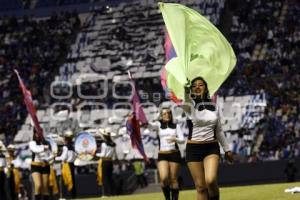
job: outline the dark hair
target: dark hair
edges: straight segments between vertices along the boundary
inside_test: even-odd
[[[116,146],[116,143],[112,140],[111,135],[103,135],[103,141],[108,145],[114,147]]]
[[[176,125],[173,120],[173,114],[171,109],[167,107],[163,107],[160,112],[160,118],[159,122],[161,123],[161,128],[165,129],[166,128],[171,127],[169,128],[173,128],[175,127],[176,129]],[[163,110],[168,110],[168,112],[170,115],[170,121],[166,122],[165,123],[162,119],[162,114]]]
[[[191,82],[190,91],[193,85],[197,80],[201,80],[204,84],[205,86],[205,90],[206,90],[204,94],[204,97],[202,97],[206,100],[210,100],[210,97],[208,89],[207,83],[204,78],[203,78],[199,76],[199,77],[194,78]]]
[[[162,122],[162,116],[163,110],[168,110],[168,112],[170,115],[170,121],[173,122],[173,115],[171,109],[167,107],[163,107],[162,109],[161,107],[160,115],[160,119]]]
[[[37,143],[41,143],[42,141],[35,128],[33,128],[33,141],[36,141]]]

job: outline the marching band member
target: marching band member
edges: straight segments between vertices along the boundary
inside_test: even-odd
[[[13,200],[18,199],[18,195],[20,192],[20,186],[21,180],[20,173],[18,169],[20,166],[20,165],[15,158],[15,146],[11,144],[7,147],[8,156],[7,157],[7,176],[8,184],[10,195],[10,199]]]
[[[74,135],[72,131],[68,130],[64,133],[64,141],[65,143],[63,147],[62,152],[60,156],[55,158],[58,161],[62,161],[62,175],[63,181],[68,190],[71,194],[71,198],[76,198],[76,193],[75,174],[75,169],[74,162],[76,158],[76,155],[74,150],[73,139]]]
[[[33,154],[32,158],[31,169],[32,177],[34,185],[34,190],[35,200],[48,200],[49,198],[49,178],[50,170],[49,161],[53,159],[53,156],[49,150],[50,150],[49,144],[48,144],[39,137],[34,128],[33,140],[29,142],[29,147]]]
[[[108,196],[112,195],[112,191],[113,185],[112,186],[113,164],[113,157],[116,156],[116,151],[115,149],[116,145],[112,139],[111,136],[111,129],[106,127],[103,131],[103,129],[99,129],[103,136],[103,141],[101,141],[100,148],[100,152],[95,155],[101,159],[99,159],[98,168],[98,185],[103,187],[103,191],[102,196]]]
[[[179,124],[174,123],[172,113],[169,108],[162,108],[160,114],[160,120],[154,123],[149,123],[149,128],[153,129],[158,131],[159,146],[158,161],[158,168],[161,184],[162,189],[166,200],[178,200],[179,194],[179,189],[178,178],[180,167],[181,161],[181,157],[180,152],[178,147],[178,143],[184,143],[184,137]]]
[[[56,199],[55,196],[59,194],[59,187],[58,187],[56,171],[54,164],[54,159],[57,155],[58,148],[57,145],[56,141],[50,137],[47,137],[47,141],[49,144],[50,149],[49,152],[53,159],[52,158],[49,162],[50,167],[49,184],[50,196],[51,194],[52,199]]]
[[[0,199],[6,199],[5,184],[6,177],[5,174],[6,162],[6,158],[4,153],[6,150],[4,145],[1,140],[0,143]]]

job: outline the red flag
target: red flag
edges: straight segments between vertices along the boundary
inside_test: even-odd
[[[19,86],[23,94],[24,100],[24,102],[26,106],[27,110],[31,117],[34,124],[34,127],[37,133],[39,138],[42,140],[44,140],[43,133],[43,131],[39,124],[39,122],[36,114],[36,110],[32,100],[32,96],[30,91],[26,89],[26,88],[22,80],[19,75],[18,71],[16,70],[14,70],[18,78],[19,82]]]
[[[139,97],[137,92],[136,89],[134,81],[132,78],[130,71],[128,71],[128,75],[130,80],[131,80],[133,91],[132,101],[133,107],[133,111],[136,115],[137,119],[138,120],[143,124],[147,123],[147,120],[144,112],[142,106],[141,106]]]
[[[132,113],[128,118],[126,122],[126,126],[127,132],[129,135],[131,140],[131,144],[133,148],[137,149],[140,154],[142,155],[145,162],[148,163],[150,162],[144,150],[143,144],[142,142],[140,130],[140,126],[139,122],[136,118],[135,113]]]

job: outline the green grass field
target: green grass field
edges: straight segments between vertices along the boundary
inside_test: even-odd
[[[300,186],[300,182],[295,183],[274,184],[260,185],[249,186],[233,187],[229,187],[221,188],[220,192],[221,196],[221,200],[296,200],[300,200],[300,193],[294,194],[284,192],[284,189],[291,187]],[[102,199],[109,200],[163,200],[163,193],[148,193],[146,194],[129,195],[123,196],[119,196],[107,198]],[[195,190],[187,190],[180,193],[180,200],[195,200]],[[100,197],[98,198],[89,198],[84,200],[92,200],[101,199]]]

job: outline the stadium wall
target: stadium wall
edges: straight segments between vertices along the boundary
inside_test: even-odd
[[[288,161],[283,160],[281,161],[270,161],[251,163],[243,163],[230,165],[226,164],[222,164],[219,169],[219,182],[220,186],[229,186],[259,184],[273,183],[286,182],[287,180],[286,173],[285,175],[284,171],[287,165]],[[186,165],[183,165],[181,171],[181,175],[183,183],[183,188],[187,189],[188,188],[192,188],[194,187],[192,179]],[[300,180],[300,159],[295,159],[295,166],[298,172],[295,178],[296,180]]]
[[[252,163],[240,163],[231,165],[225,164],[221,164],[219,170],[219,183],[221,187],[228,186],[250,185],[259,184],[264,184],[286,182],[286,176],[284,172],[288,162],[289,161],[272,161]],[[78,174],[76,177],[76,186],[78,198],[87,197],[101,197],[101,188],[97,186],[96,174]],[[133,171],[129,172],[121,178],[120,176],[115,176],[114,180],[119,186],[115,185],[114,188],[119,187],[122,181],[122,194],[128,194],[133,192],[137,187],[130,183],[136,183],[136,178],[133,179],[129,178],[133,175]],[[182,183],[182,189],[190,189],[194,188],[193,182],[187,167],[186,164],[183,164],[180,175]],[[298,172],[296,175],[296,181],[300,181],[300,159],[296,159],[295,162]],[[65,187],[63,191],[64,195],[66,192]]]

